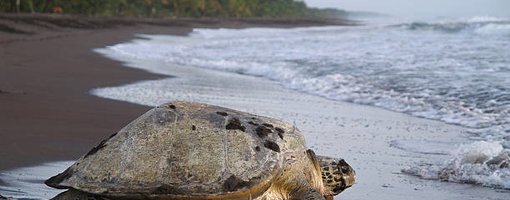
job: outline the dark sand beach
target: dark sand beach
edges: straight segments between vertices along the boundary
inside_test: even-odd
[[[123,67],[120,63],[104,57],[92,51],[94,49],[127,41],[136,37],[136,34],[187,34],[195,27],[207,27],[216,28],[221,27],[238,28],[259,26],[286,27],[351,23],[346,21],[286,20],[234,20],[226,21],[211,19],[178,19],[100,18],[52,15],[0,15],[0,146],[2,150],[0,154],[0,171],[52,161],[76,159],[101,140],[119,129],[150,108],[124,102],[104,99],[89,95],[89,91],[93,88],[120,85],[142,80],[163,78],[165,76],[152,74],[141,70]]]

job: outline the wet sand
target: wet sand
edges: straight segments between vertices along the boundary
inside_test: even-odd
[[[88,95],[88,91],[94,87],[128,83],[136,80],[162,78],[163,76],[143,72],[139,70],[123,68],[119,67],[120,63],[105,58],[91,51],[91,49],[124,41],[131,38],[142,28],[145,32],[182,34],[188,32],[189,28],[167,28],[148,26],[138,26],[119,29],[94,31],[80,31],[56,38],[37,39],[4,43],[0,45],[0,110],[0,144],[2,151],[0,151],[0,171],[7,169],[50,161],[75,159],[105,136],[114,132],[134,118],[149,108],[147,107],[116,101],[102,99]]]

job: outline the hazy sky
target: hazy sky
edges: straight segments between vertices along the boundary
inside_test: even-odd
[[[372,11],[390,14],[400,16],[417,16],[421,17],[452,16],[460,17],[479,16],[501,16],[506,17],[510,16],[510,0],[304,0],[308,5],[314,7],[334,7],[348,10],[365,11]]]

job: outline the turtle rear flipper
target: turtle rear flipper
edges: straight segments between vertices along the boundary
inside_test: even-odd
[[[51,199],[52,200],[110,200],[110,199],[93,195],[77,190],[73,189],[70,189],[66,191],[59,194]]]

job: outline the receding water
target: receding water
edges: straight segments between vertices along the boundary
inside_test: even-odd
[[[48,187],[43,182],[50,177],[62,172],[64,170],[69,166],[75,162],[71,161],[62,161],[60,162],[47,163],[37,166],[20,168],[8,171],[0,172],[0,190],[0,194],[9,197],[28,200],[28,199],[39,200],[49,199],[63,191]]]

